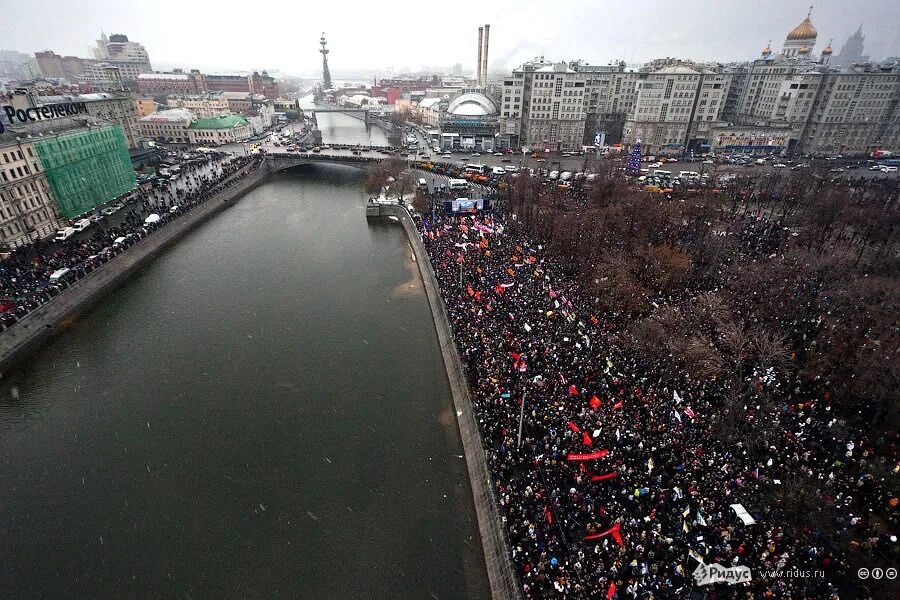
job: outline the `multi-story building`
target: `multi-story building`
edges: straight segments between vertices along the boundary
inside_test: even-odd
[[[113,34],[107,37],[103,32],[97,42],[97,46],[94,50],[95,57],[98,61],[119,67],[124,78],[128,79],[137,80],[139,75],[143,73],[149,73],[153,71],[147,51],[140,43],[129,41],[127,36],[122,34]]]
[[[217,145],[240,142],[245,140],[253,134],[251,125],[245,118],[239,115],[224,115],[213,118],[196,119],[187,127],[190,144]]]
[[[205,75],[206,90],[214,92],[242,92],[251,93],[250,79],[246,76],[242,75]]]
[[[201,94],[207,91],[206,77],[195,69],[186,74],[179,68],[170,73],[148,73],[140,74],[137,78],[139,93],[146,96],[162,99],[171,94]]]
[[[253,102],[251,94],[247,92],[222,92],[218,95],[226,104],[229,111],[236,113],[241,113],[252,110]]]
[[[189,110],[180,108],[160,111],[139,119],[140,132],[144,138],[176,143],[190,143],[188,128],[196,118]]]
[[[608,144],[621,142],[626,115],[632,111],[637,94],[637,83],[642,75],[638,71],[626,68],[624,62],[603,66],[587,65],[580,62],[569,63],[574,68],[585,74],[585,110],[586,114],[585,143],[592,144],[595,134],[601,133]]]
[[[557,150],[572,150],[580,147],[583,142],[586,112],[585,101],[586,74],[576,70],[564,62],[550,63],[541,57],[514,70],[511,76],[504,79],[500,110],[500,147],[527,147]]]
[[[417,114],[423,123],[433,127],[439,127],[441,123],[441,117],[449,104],[440,98],[426,98],[419,102],[416,108]]]
[[[136,117],[139,119],[149,115],[155,113],[157,108],[157,102],[151,97],[141,97],[135,99],[135,109]]]
[[[262,73],[254,72],[248,76],[249,90],[253,95],[261,95],[267,98],[273,99],[279,97],[279,89],[276,80],[272,77],[264,70]]]
[[[684,66],[666,66],[648,73],[643,73],[637,84],[637,97],[632,111],[628,114],[624,127],[624,141],[629,144],[640,140],[648,152],[664,152],[679,154],[692,150],[701,151],[707,145],[711,128],[721,117],[724,110],[730,81],[730,75],[701,67],[695,68]]]
[[[472,89],[453,99],[448,105],[445,116],[440,122],[441,134],[440,132],[441,147],[445,149],[458,148],[471,151],[492,152],[496,149],[495,141],[498,130],[498,109],[494,101],[485,95]]]
[[[232,112],[227,99],[222,97],[223,94],[213,93],[198,95],[190,95],[170,96],[166,99],[166,103],[169,108],[184,108],[190,110],[197,118],[212,118],[227,113]]]
[[[900,138],[898,134],[898,105],[900,101],[900,64],[891,63],[882,65],[860,65],[838,73],[828,72],[819,74],[818,96],[815,100],[799,141],[799,151],[818,155],[832,154],[863,155],[877,149],[894,149],[900,147]]]
[[[29,79],[34,79],[39,73],[34,69],[35,59],[26,54],[15,51],[4,50],[0,50],[0,77],[10,78],[14,80]]]
[[[49,236],[62,225],[64,219],[72,219],[85,214],[101,204],[130,191],[136,185],[130,157],[119,125],[100,122],[89,115],[63,116],[62,109],[46,106],[39,109],[32,108],[27,114],[41,113],[42,119],[6,125],[0,136],[0,242],[8,246],[16,246]]]
[[[40,52],[36,52],[35,57],[41,75],[46,78],[56,78],[61,79],[66,76],[63,67],[63,57],[50,50]]]
[[[22,139],[18,136],[0,134],[0,242],[8,247],[13,247],[52,235],[60,226],[61,218],[57,210],[50,187],[31,139]]]

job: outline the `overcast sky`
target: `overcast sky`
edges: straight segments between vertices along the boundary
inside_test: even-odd
[[[549,59],[581,59],[598,64],[623,59],[630,63],[668,56],[701,60],[741,60],[757,57],[770,38],[777,52],[787,33],[807,15],[808,2],[791,0],[676,0],[669,2],[634,0],[609,2],[580,0],[400,2],[320,1],[208,2],[157,0],[150,2],[127,2],[120,0],[41,0],[38,10],[26,3],[0,24],[0,48],[32,53],[49,48],[62,54],[92,57],[89,50],[100,32],[123,33],[145,45],[155,70],[179,66],[214,71],[272,68],[297,75],[320,72],[319,37],[325,30],[331,52],[328,59],[334,72],[358,69],[418,70],[423,66],[448,66],[461,62],[466,72],[475,69],[478,26],[490,22],[490,71],[505,70],[543,53]],[[835,53],[861,23],[866,37],[866,51],[876,59],[900,54],[900,0],[817,0],[811,18],[818,31],[816,54],[833,38]]]

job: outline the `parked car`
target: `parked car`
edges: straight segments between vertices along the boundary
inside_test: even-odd
[[[74,223],[73,227],[77,232],[83,231],[89,227],[90,227],[92,223],[91,219],[87,218],[82,218]]]
[[[786,168],[787,165],[783,163],[776,163],[772,165],[774,169],[775,168],[779,168],[778,169],[782,168]]]
[[[895,166],[886,166],[882,168],[882,172],[889,173],[897,172],[898,168]]]

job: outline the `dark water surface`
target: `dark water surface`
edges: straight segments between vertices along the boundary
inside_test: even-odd
[[[0,520],[0,598],[431,598],[487,598],[486,575],[448,387],[427,302],[403,232],[398,225],[367,225],[359,173],[339,166],[280,174],[184,238],[33,357],[4,387],[0,411]]]

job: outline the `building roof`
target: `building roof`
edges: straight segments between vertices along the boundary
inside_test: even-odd
[[[817,31],[811,22],[809,13],[804,20],[787,35],[787,40],[798,40],[815,39],[817,36]]]
[[[452,101],[448,107],[447,113],[453,116],[472,117],[494,116],[498,114],[498,110],[493,101],[483,94],[474,92],[470,92],[461,95]]]
[[[674,65],[672,66],[667,66],[654,71],[655,74],[699,74],[699,71],[683,66]]]
[[[223,92],[219,92],[219,96],[224,99],[229,100],[241,100],[250,99],[250,92],[241,92],[225,91]]]
[[[576,71],[570,67],[566,62],[560,62],[539,67],[540,68],[535,69],[535,72],[545,72],[568,73],[575,73]]]
[[[188,122],[194,119],[194,115],[190,110],[183,108],[175,108],[156,112],[140,119],[141,122],[179,122],[181,121]]]
[[[226,129],[232,129],[240,126],[249,125],[248,121],[243,116],[231,114],[229,115],[222,115],[217,117],[200,119],[195,120],[189,127],[189,129],[219,130]]]
[[[440,104],[442,98],[425,98],[419,102],[419,108],[432,108]]]
[[[189,80],[188,74],[180,73],[142,73],[137,76],[139,80],[154,80],[158,79],[169,80]]]

